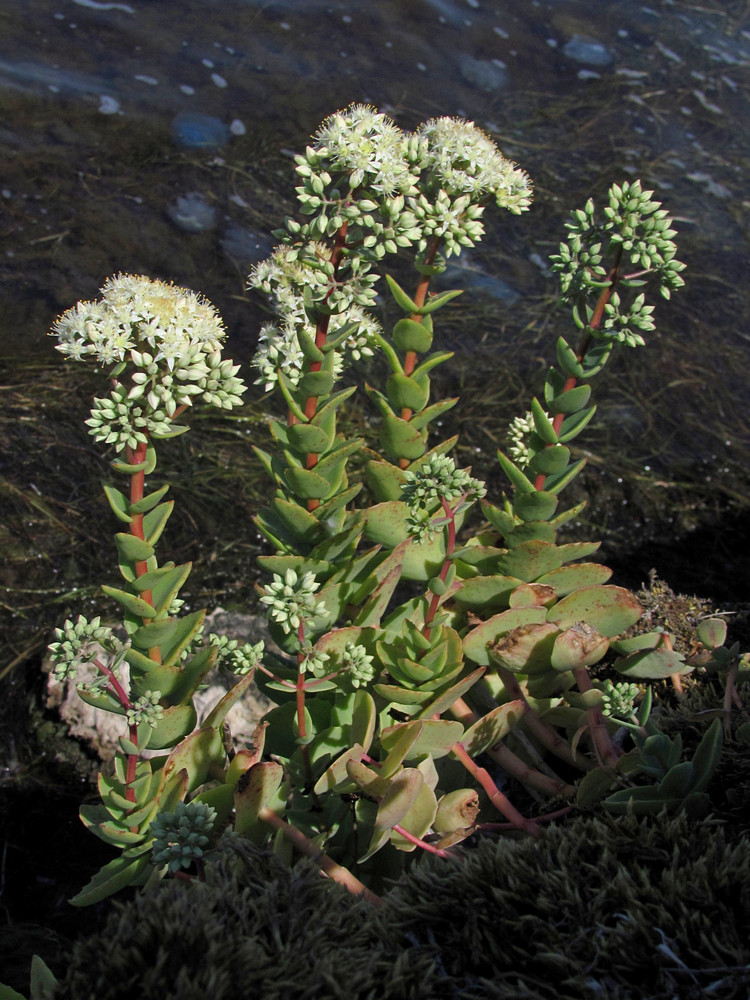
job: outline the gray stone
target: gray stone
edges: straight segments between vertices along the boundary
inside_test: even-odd
[[[167,206],[167,213],[174,223],[181,229],[187,232],[195,233],[207,231],[214,229],[218,222],[218,211],[201,193],[192,192],[178,198]]]
[[[494,92],[502,89],[507,85],[508,77],[506,70],[494,61],[477,59],[467,54],[462,54],[459,58],[459,70],[462,77],[465,81],[480,90],[487,92]]]
[[[175,139],[180,145],[190,148],[218,148],[228,143],[231,137],[230,129],[218,118],[200,113],[184,112],[176,115],[172,123],[172,132]]]
[[[590,37],[576,34],[563,46],[563,53],[569,58],[577,62],[593,66],[605,66],[610,64],[615,57],[604,44]]]
[[[67,726],[70,737],[86,745],[104,763],[114,758],[118,737],[127,735],[127,725],[124,717],[94,708],[81,700],[73,682],[60,683],[51,673],[51,665],[48,659],[42,668],[48,673],[46,707],[57,710],[62,720]],[[227,718],[235,747],[240,748],[251,744],[253,731],[263,715],[274,705],[253,683],[242,699],[230,711]],[[205,635],[215,632],[245,641],[255,641],[259,638],[267,639],[265,617],[229,613],[219,608],[205,619]],[[237,678],[226,671],[214,670],[208,676],[205,688],[198,691],[194,699],[199,724],[236,682]],[[98,671],[92,666],[80,668],[78,680],[85,682],[93,679]],[[128,670],[125,664],[120,673],[120,678],[127,688]]]

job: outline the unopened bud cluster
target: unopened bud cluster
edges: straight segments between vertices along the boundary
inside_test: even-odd
[[[54,678],[62,682],[75,673],[80,665],[91,662],[105,649],[115,642],[111,628],[102,625],[98,616],[89,621],[81,614],[74,623],[71,619],[66,620],[62,628],[55,628],[56,641],[49,645]]]
[[[169,872],[173,873],[183,868],[189,868],[191,864],[202,856],[217,815],[215,810],[206,804],[193,802],[189,803],[178,802],[173,812],[160,812],[149,826],[154,836],[152,856],[152,863],[157,867],[167,866]]]
[[[215,666],[226,668],[240,676],[244,676],[257,666],[261,661],[265,643],[261,640],[254,644],[249,642],[243,643],[236,639],[230,639],[226,636],[213,633],[208,636],[209,643],[217,650]]]
[[[310,619],[327,615],[325,603],[316,601],[315,593],[320,586],[312,572],[308,572],[300,577],[293,569],[287,569],[285,575],[274,574],[274,580],[266,586],[260,601],[267,606],[269,617],[281,627],[285,634],[297,632],[302,624]]]
[[[408,507],[406,523],[411,535],[418,540],[429,538],[444,522],[444,518],[433,519],[433,514],[438,513],[443,501],[449,505],[459,500],[459,504],[451,509],[455,513],[461,509],[462,503],[480,499],[486,491],[483,483],[471,476],[468,470],[456,468],[455,461],[447,455],[433,453],[416,471],[406,471],[400,497]]]

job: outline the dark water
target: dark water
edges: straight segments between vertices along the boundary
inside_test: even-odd
[[[3,297],[0,354],[53,358],[45,333],[57,313],[95,292],[107,276],[122,269],[167,278],[203,291],[219,308],[229,327],[232,354],[249,361],[265,305],[244,287],[247,271],[273,247],[270,232],[293,207],[291,158],[326,115],[353,101],[373,103],[407,129],[432,115],[461,115],[476,121],[530,174],[536,186],[533,210],[519,219],[488,219],[486,243],[462,258],[458,279],[472,289],[441,327],[442,344],[485,359],[494,386],[508,383],[499,407],[504,421],[519,410],[511,392],[537,392],[557,333],[570,334],[569,320],[551,310],[557,288],[544,263],[561,237],[564,217],[591,194],[601,200],[612,181],[638,177],[655,189],[678,221],[680,256],[688,263],[686,290],[657,309],[658,335],[613,367],[602,388],[599,430],[587,439],[592,465],[612,468],[627,451],[630,471],[658,491],[687,477],[741,512],[749,506],[750,435],[747,428],[750,292],[747,282],[750,22],[746,0],[689,2],[490,0],[126,0],[5,0],[0,9],[0,289]]]

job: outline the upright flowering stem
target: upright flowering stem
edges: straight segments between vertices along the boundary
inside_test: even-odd
[[[582,362],[589,348],[592,338],[592,331],[599,328],[607,305],[620,278],[619,274],[622,252],[621,246],[619,246],[616,253],[615,262],[607,276],[608,285],[600,293],[596,306],[576,352],[576,356],[579,362]],[[559,432],[565,416],[565,412],[559,412],[554,417],[552,423],[555,434]],[[571,390],[576,386],[578,379],[570,375],[566,380],[562,390],[562,394]],[[547,477],[544,473],[539,473],[536,478],[534,486],[537,491],[543,491]]]
[[[97,657],[93,662],[99,671],[106,676],[111,689],[125,711],[133,706],[127,693],[112,670]],[[130,802],[135,802],[135,794],[132,785],[135,780],[138,760],[138,754],[127,754],[126,781],[126,797]],[[129,740],[137,746],[137,723],[129,725]]]
[[[130,503],[131,507],[136,503],[142,500],[144,496],[145,476],[145,470],[141,469],[130,476]],[[128,464],[135,465],[141,464],[145,461],[148,446],[147,442],[141,442],[135,450],[127,446],[125,451]],[[145,540],[143,525],[143,513],[132,515],[132,520],[129,526],[130,533],[141,540]],[[137,577],[143,576],[147,571],[147,561],[136,561],[135,568]],[[153,594],[149,590],[142,593],[142,598],[151,604]]]
[[[441,583],[445,583],[452,564],[452,559],[456,546],[456,527],[455,522],[456,510],[447,503],[442,496],[440,500],[444,512],[448,519],[445,557],[438,577]],[[426,639],[430,639],[431,631],[431,625],[440,604],[440,595],[433,592],[425,618],[423,634]],[[459,506],[463,499],[459,500]]]
[[[307,731],[305,713],[305,674],[303,667],[305,654],[302,648],[298,654],[298,669],[296,685],[296,700],[298,735],[301,741],[307,739]],[[308,785],[313,786],[313,772],[309,749],[306,743],[301,743],[301,751]],[[304,622],[301,621],[298,628],[298,637],[301,648],[305,643],[305,637]]]
[[[429,274],[421,275],[413,300],[417,306],[421,308],[425,304],[430,278]],[[411,350],[406,352],[403,366],[405,375],[411,375],[416,365],[418,355],[415,351]],[[425,263],[429,265],[433,263],[438,250],[440,237],[433,237],[425,257]],[[402,419],[409,420],[413,414],[411,409],[403,408],[401,414]],[[422,317],[417,313],[413,313],[410,318],[418,323]]]

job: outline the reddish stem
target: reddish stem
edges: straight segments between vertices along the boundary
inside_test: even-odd
[[[592,337],[591,331],[599,328],[606,307],[616,286],[620,279],[619,269],[622,253],[622,248],[618,247],[613,265],[607,277],[608,285],[601,292],[590,321],[578,347],[576,354],[577,360],[582,362],[589,348]],[[565,414],[561,412],[554,416],[552,423],[555,434],[559,433]],[[561,394],[568,392],[575,387],[578,381],[576,377],[572,376],[566,379]],[[540,472],[535,480],[534,487],[537,491],[543,491],[547,476]]]
[[[485,791],[493,805],[509,820],[513,827],[520,829],[535,837],[539,837],[542,831],[535,821],[526,819],[510,802],[506,796],[498,789],[489,773],[473,761],[461,743],[457,742],[451,749],[454,754]]]
[[[458,860],[458,856],[444,849],[435,846],[426,842],[410,832],[400,825],[396,824],[393,829],[411,843],[420,848],[428,852],[436,855],[444,859]]]
[[[593,744],[600,762],[604,766],[614,767],[620,756],[620,752],[609,736],[600,704],[587,709],[587,716]],[[584,694],[593,688],[588,671],[585,665],[572,670],[573,675],[580,692]]]
[[[455,510],[448,505],[445,499],[441,497],[441,504],[446,515],[449,520],[447,525],[448,533],[445,557],[439,575],[440,581],[444,583],[447,578],[456,544]],[[425,618],[425,623],[423,629],[423,634],[426,639],[430,639],[431,625],[440,604],[440,595],[433,593]],[[458,501],[457,508],[464,499],[463,495]]]
[[[585,771],[590,769],[592,765],[586,760],[577,756],[572,750],[570,746],[549,723],[545,722],[538,713],[528,702],[522,688],[514,674],[501,665],[494,663],[495,668],[510,699],[522,701],[524,708],[523,722],[539,741],[545,747],[558,758],[579,769]]]
[[[347,869],[334,861],[300,831],[283,820],[267,807],[263,807],[258,814],[260,819],[282,833],[300,852],[314,861],[325,875],[342,885],[351,893],[356,896],[363,896],[371,903],[378,906],[382,905],[382,899],[371,891]]]

